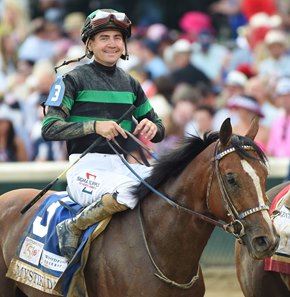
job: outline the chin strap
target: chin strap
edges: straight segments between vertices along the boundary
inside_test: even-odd
[[[124,60],[129,60],[129,56],[127,46],[127,40],[128,39],[124,38],[125,50],[125,54],[122,54],[120,58]]]

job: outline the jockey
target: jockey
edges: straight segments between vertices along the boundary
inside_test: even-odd
[[[92,62],[75,68],[57,80],[52,87],[48,98],[45,104],[48,106],[47,113],[43,120],[42,135],[45,140],[66,140],[69,162],[73,163],[98,138],[103,137],[103,141],[90,152],[84,155],[67,173],[67,190],[72,199],[84,207],[79,214],[58,224],[56,228],[59,240],[59,245],[61,253],[70,260],[73,256],[79,244],[83,231],[92,225],[117,212],[135,208],[138,201],[136,197],[131,193],[130,188],[140,182],[124,164],[117,154],[108,145],[106,140],[115,140],[129,152],[132,139],[127,137],[126,130],[142,136],[149,141],[160,142],[164,136],[164,127],[160,119],[151,106],[138,81],[126,73],[116,65],[119,59],[128,59],[127,47],[126,43],[131,34],[131,22],[125,14],[111,9],[98,9],[91,13],[86,19],[80,36],[86,47],[86,57],[94,58]],[[133,170],[142,178],[146,178],[151,172],[151,168],[137,163],[132,165]],[[119,125],[117,121],[133,104],[135,108]],[[132,116],[139,122],[135,125]]]

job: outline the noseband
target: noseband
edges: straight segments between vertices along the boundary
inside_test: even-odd
[[[213,158],[213,170],[211,171],[211,175],[208,184],[207,189],[207,193],[206,202],[208,210],[209,208],[209,196],[213,178],[214,172],[217,177],[219,186],[223,199],[225,203],[228,214],[227,215],[232,218],[230,224],[223,225],[224,230],[232,234],[243,243],[242,238],[245,234],[245,229],[243,224],[241,220],[250,215],[256,212],[265,210],[269,210],[269,206],[264,204],[256,206],[258,207],[251,208],[240,213],[237,210],[233,203],[231,198],[228,193],[223,179],[219,167],[219,161],[224,157],[231,153],[236,151],[235,147],[231,147],[218,153],[218,141],[215,148],[215,154]],[[241,147],[247,151],[254,151],[254,148],[250,146],[245,145]]]

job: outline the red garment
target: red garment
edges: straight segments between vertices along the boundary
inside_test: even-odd
[[[243,0],[241,4],[241,11],[245,16],[248,20],[255,14],[260,12],[264,12],[268,14],[269,15],[273,15],[277,13],[277,9],[276,2],[275,0]]]
[[[275,253],[273,256],[265,259],[265,265],[264,267],[266,271],[273,271],[286,274],[290,274],[290,269],[289,256],[280,253],[278,254]],[[290,189],[290,185],[288,185],[280,191],[274,199],[272,203],[270,211],[270,215],[272,215],[272,213],[276,208],[276,206],[280,199],[284,197]]]

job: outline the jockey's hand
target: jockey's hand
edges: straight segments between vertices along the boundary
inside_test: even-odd
[[[156,135],[157,131],[157,126],[151,121],[147,119],[143,119],[136,127],[133,133],[135,135],[141,134],[143,137],[149,140],[151,140]]]
[[[125,138],[127,138],[127,136],[125,132],[121,127],[120,125],[113,121],[96,121],[95,124],[95,129],[96,133],[109,140],[113,140],[112,139],[120,134],[121,135]]]

